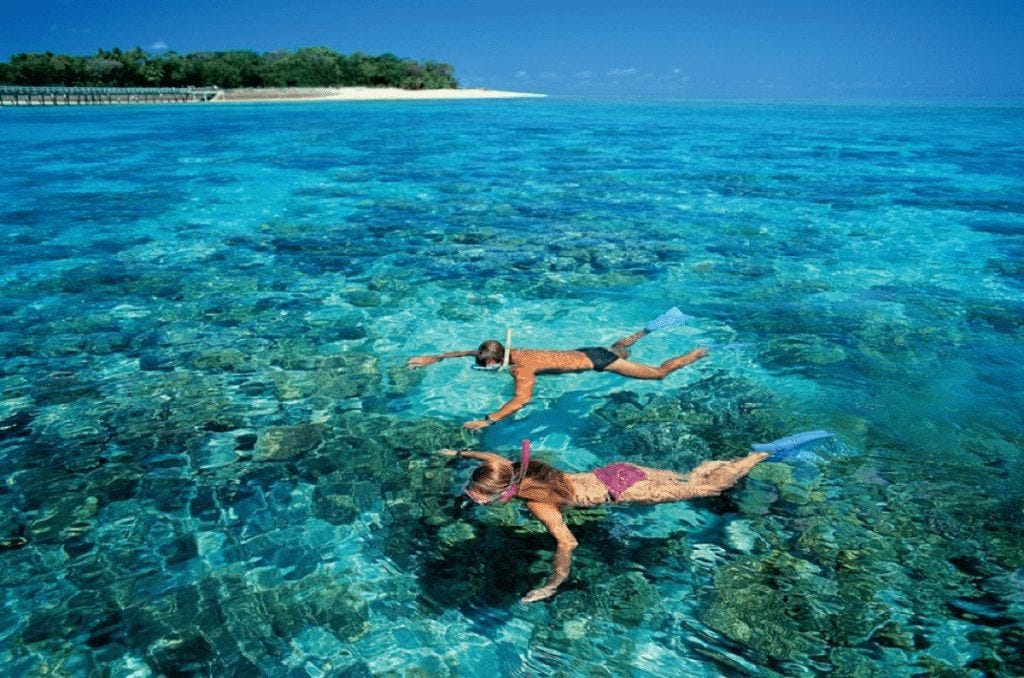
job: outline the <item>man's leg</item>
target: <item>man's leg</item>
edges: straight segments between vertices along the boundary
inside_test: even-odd
[[[602,370],[635,379],[660,380],[669,374],[707,355],[707,349],[699,348],[685,355],[672,358],[666,361],[657,367],[636,363],[623,359],[615,360]]]

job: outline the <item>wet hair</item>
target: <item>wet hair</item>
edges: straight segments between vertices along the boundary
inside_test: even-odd
[[[482,495],[488,496],[498,494],[506,490],[519,475],[521,466],[519,463],[485,461],[472,472],[470,479],[470,483],[475,491]],[[528,463],[526,477],[552,493],[557,502],[571,503],[574,497],[572,486],[563,472],[543,462],[532,460]]]
[[[487,365],[488,360],[493,360],[499,362],[504,362],[505,348],[498,340],[489,339],[480,344],[476,352],[476,364],[482,367]]]

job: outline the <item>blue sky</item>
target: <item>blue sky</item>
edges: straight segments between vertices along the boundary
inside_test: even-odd
[[[463,86],[584,95],[773,98],[859,98],[1024,96],[1024,0],[784,0],[759,2],[727,0],[609,2],[605,0],[522,0],[515,2],[412,0],[165,0],[161,2],[127,2],[112,0],[0,0],[0,60],[28,50],[87,55],[99,48],[140,46],[150,52],[249,49],[261,52],[322,45],[344,53],[359,51],[450,62]]]

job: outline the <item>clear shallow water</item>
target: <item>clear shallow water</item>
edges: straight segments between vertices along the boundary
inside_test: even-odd
[[[16,673],[140,675],[186,673],[511,675],[930,674],[1019,675],[1024,669],[1024,549],[1021,532],[1024,222],[1024,114],[1012,107],[692,105],[547,101],[3,110],[0,125],[4,153],[0,317],[0,509],[0,661]],[[476,442],[458,424],[497,407],[511,393],[508,377],[471,372],[463,359],[411,373],[401,367],[409,355],[473,346],[511,326],[519,346],[562,347],[615,341],[675,303],[695,319],[637,344],[634,359],[655,363],[704,343],[725,348],[658,384],[587,374],[544,379],[530,408],[484,433],[479,445],[514,455],[521,437],[532,437],[541,457],[573,471],[620,458],[685,470],[703,458],[741,455],[749,444],[809,428],[831,428],[839,437],[793,465],[765,464],[725,499],[669,506],[574,512],[570,521],[580,542],[571,579],[552,602],[525,607],[516,601],[546,575],[552,542],[521,510],[464,508],[457,492],[468,472],[431,455],[437,448]]]

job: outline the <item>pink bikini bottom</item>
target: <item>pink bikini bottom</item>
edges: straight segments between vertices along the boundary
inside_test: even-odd
[[[594,470],[594,474],[606,487],[613,500],[617,501],[622,493],[639,481],[646,479],[645,472],[635,465],[623,462],[616,462]]]

